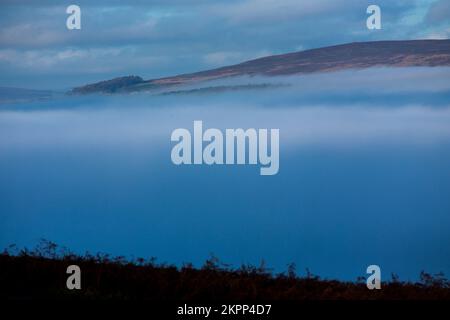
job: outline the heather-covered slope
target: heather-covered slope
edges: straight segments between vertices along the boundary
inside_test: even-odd
[[[144,81],[138,77],[123,77],[84,86],[73,89],[72,93],[83,94],[98,92],[110,93],[117,92],[128,92],[157,89],[163,87],[189,84],[237,76],[274,76],[302,74],[320,72],[327,72],[348,69],[358,69],[383,66],[388,67],[412,67],[421,66],[425,67],[444,66],[450,66],[450,40],[411,40],[407,41],[387,41],[352,43],[303,51],[279,55],[270,56],[248,61],[238,64],[200,72]],[[127,81],[131,79],[139,81]]]

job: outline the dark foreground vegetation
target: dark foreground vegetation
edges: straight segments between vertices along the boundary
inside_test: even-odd
[[[111,257],[106,254],[93,254],[77,255],[48,241],[44,240],[33,250],[21,249],[11,246],[0,254],[0,298],[19,300],[37,299],[88,300],[98,299],[180,301],[201,301],[205,302],[224,301],[257,301],[342,300],[450,300],[450,282],[444,278],[443,274],[432,275],[422,272],[418,283],[401,282],[394,274],[389,282],[382,282],[382,290],[367,290],[365,283],[365,278],[361,278],[354,282],[343,282],[331,280],[323,280],[309,272],[303,277],[297,276],[294,265],[289,265],[287,271],[276,275],[265,268],[263,263],[260,267],[244,265],[237,269],[231,268],[212,257],[206,261],[202,268],[195,268],[188,263],[180,267],[156,263],[154,257],[148,260],[139,258],[128,260],[123,257]],[[66,285],[67,276],[66,268],[74,264],[81,267],[82,290],[67,290]]]

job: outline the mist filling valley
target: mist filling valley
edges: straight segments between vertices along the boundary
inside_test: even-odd
[[[259,265],[262,259],[277,272],[285,270],[288,263],[294,262],[301,275],[306,268],[323,277],[353,280],[364,273],[369,264],[379,264],[386,275],[394,272],[404,279],[416,279],[421,271],[450,273],[450,170],[450,93],[449,68],[382,68],[287,77],[252,77],[232,78],[158,92],[117,95],[59,96],[51,99],[0,103],[0,248],[12,243],[31,247],[42,237],[78,251],[105,252],[118,255],[156,257],[160,260],[179,265],[189,261],[199,266],[212,252],[225,262],[237,266],[243,263]],[[279,172],[272,176],[260,176],[258,166],[175,166],[171,160],[171,132],[177,128],[191,127],[194,120],[201,120],[207,128],[279,128]]]

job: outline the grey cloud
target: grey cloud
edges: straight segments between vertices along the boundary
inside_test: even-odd
[[[426,16],[426,22],[430,24],[438,24],[444,22],[448,22],[450,19],[450,1],[446,0],[439,0],[437,1],[431,5]]]
[[[39,74],[52,86],[55,76],[71,70],[70,59],[58,59],[52,64],[25,64],[20,62],[20,57],[36,57],[36,61],[46,61],[52,56],[60,56],[68,52],[90,52],[87,60],[72,58],[72,62],[80,63],[78,70],[98,70],[98,79],[139,71],[140,75],[150,78],[200,70],[259,57],[265,54],[275,54],[354,41],[365,41],[385,39],[412,39],[424,36],[423,25],[403,25],[399,22],[406,13],[425,5],[417,1],[393,1],[381,0],[377,3],[382,7],[383,29],[376,32],[368,31],[365,26],[366,8],[370,0],[330,1],[291,0],[281,1],[270,0],[218,1],[77,1],[82,7],[82,30],[68,31],[65,26],[65,4],[61,1],[38,1],[39,5],[29,8],[30,1],[0,1],[0,49],[8,51],[8,60],[0,55],[0,85],[7,85],[9,80],[25,75],[24,65],[29,69],[24,82]],[[114,48],[122,51],[121,55],[104,55],[105,52],[114,52]],[[136,66],[137,62],[143,62],[141,69]],[[147,61],[159,61],[156,65]],[[45,77],[43,70],[48,65]]]

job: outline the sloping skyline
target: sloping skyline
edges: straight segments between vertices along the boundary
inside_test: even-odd
[[[155,78],[213,68],[240,62],[258,57],[356,41],[419,39],[448,39],[450,34],[450,3],[444,0],[430,1],[421,0],[409,1],[369,1],[361,0],[339,1],[324,0],[314,1],[293,0],[279,1],[272,0],[218,1],[193,0],[189,1],[128,1],[126,5],[119,1],[79,1],[72,3],[79,5],[82,11],[82,29],[69,31],[66,27],[66,8],[70,3],[59,1],[40,1],[39,5],[23,0],[18,1],[0,0],[0,86],[6,86],[43,89],[64,89],[85,83],[136,73],[144,78]],[[382,11],[382,30],[368,30],[366,26],[366,9],[369,4],[378,4]]]

